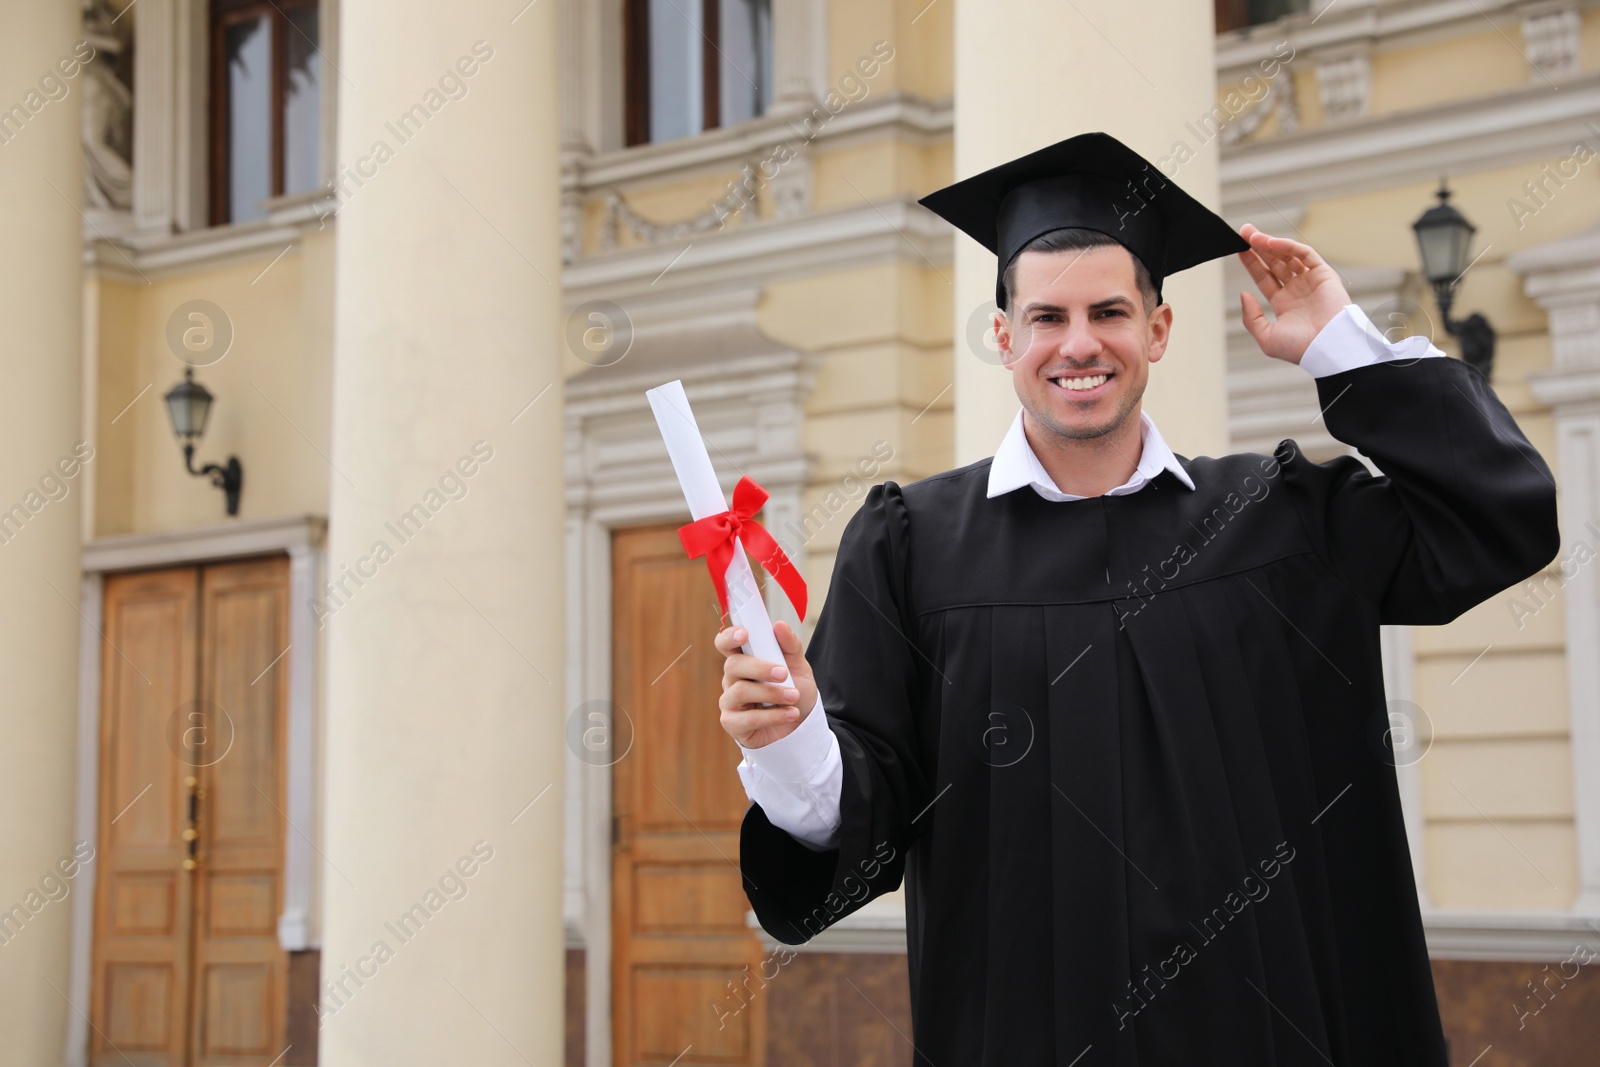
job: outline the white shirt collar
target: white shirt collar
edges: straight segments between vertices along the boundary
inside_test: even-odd
[[[988,480],[987,497],[992,498],[1028,485],[1046,499],[1059,502],[1080,500],[1085,498],[1061,492],[1028,443],[1023,427],[1023,412],[1020,408],[993,459]],[[1191,490],[1196,487],[1162,437],[1149,415],[1141,410],[1140,422],[1141,458],[1135,471],[1126,483],[1110,490],[1105,495],[1128,495],[1140,489],[1164,470],[1170,470],[1181,483]]]

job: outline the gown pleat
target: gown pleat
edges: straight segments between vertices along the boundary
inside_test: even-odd
[[[1050,815],[1054,929],[1053,975],[1062,995],[1057,998],[1056,1054],[1066,1062],[1086,1050],[1115,1048],[1116,1023],[1105,989],[1120,990],[1129,980],[1129,926],[1126,865],[1116,849],[1123,832],[1123,791],[1121,779],[1121,739],[1117,721],[1103,710],[1116,705],[1118,681],[1114,658],[1106,656],[1116,643],[1111,615],[1103,606],[1062,605],[1045,608],[1047,656],[1041,679],[1047,690],[1050,790],[1043,800]],[[1131,1064],[1130,1049],[1099,1062]]]

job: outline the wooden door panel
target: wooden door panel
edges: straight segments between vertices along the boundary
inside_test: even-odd
[[[187,847],[180,837],[187,818],[183,767],[173,747],[182,730],[182,710],[195,700],[198,617],[198,574],[193,568],[110,577],[105,583],[98,853],[91,1001],[91,1063],[125,1064],[124,1054],[138,1053],[140,1067],[179,1067],[185,1062],[189,973],[189,928],[186,919],[192,908],[191,878],[181,870]]]
[[[219,851],[269,850],[271,858],[280,854],[284,827],[281,812],[281,706],[285,676],[278,658],[287,645],[287,559],[207,567],[203,582],[203,611],[206,619],[202,652],[201,696],[214,713],[212,746],[232,743],[225,756],[213,752],[215,763],[204,768],[207,791],[207,844],[214,857]]]
[[[688,1046],[690,1050],[679,1063],[746,1064],[753,1061],[754,1043],[750,1017],[742,1013],[720,1023],[705,1007],[726,1000],[728,982],[736,982],[744,975],[741,965],[687,967],[642,965],[634,971],[635,1001],[649,1008],[641,1012],[637,1039],[638,1056],[642,1062],[669,1063]]]
[[[266,936],[275,935],[276,921],[281,909],[278,903],[278,879],[276,870],[212,872],[207,877],[206,935],[211,937]]]
[[[193,1063],[270,1065],[282,1053],[288,958],[278,946],[276,927],[281,908],[287,601],[287,559],[278,558],[109,577],[105,585],[99,840],[91,1016],[94,1026],[91,1063],[170,1067]],[[194,870],[184,869],[191,850],[184,838],[191,790],[196,794],[199,819]]]
[[[744,922],[748,907],[737,870],[739,825],[748,804],[735,770],[739,752],[717,722],[722,659],[713,646],[720,611],[703,562],[686,559],[674,525],[618,531],[613,538],[613,696],[633,724],[633,746],[613,769],[613,811],[617,828],[613,859],[613,1059],[618,1067],[710,1064],[755,1067],[763,1062],[765,1007],[759,999],[735,1016],[728,1013],[729,987],[758,970],[761,944]]]
[[[640,856],[634,863],[635,932],[643,934],[677,934],[699,932],[728,932],[729,916],[741,915],[747,904],[738,882],[727,879],[727,866],[718,859],[689,863],[660,862],[646,864]]]
[[[178,871],[153,871],[119,870],[109,875],[106,931],[113,935],[171,937],[178,934]]]
[[[133,581],[107,583],[106,612],[110,642],[104,652],[105,682],[111,701],[104,724],[109,753],[104,798],[108,806],[105,845],[131,859],[143,852],[147,862],[165,862],[167,850],[179,847],[185,798],[171,743],[182,732],[180,709],[194,699],[194,663],[197,614],[194,571],[158,575],[140,575]]]
[[[108,963],[105,972],[103,1042],[115,1047],[111,1054],[119,1057],[123,1053],[156,1053],[163,1058],[144,1062],[168,1062],[175,1044],[181,1045],[181,1031],[175,1031],[172,1022],[180,1000],[176,966],[165,962],[143,963],[120,960]]]
[[[274,1020],[279,1015],[277,993],[278,977],[274,967],[260,963],[222,964],[211,962],[201,967],[199,1039],[197,1045],[200,1062],[268,1062],[277,1052],[278,1028]]]
[[[197,879],[195,964],[197,980],[193,1044],[200,1062],[218,1064],[268,1064],[282,1051],[288,962],[275,937],[285,833],[283,774],[286,678],[288,560],[277,558],[206,567],[201,582],[202,626],[199,697],[212,716],[209,761],[197,769],[205,792],[202,804],[202,857]]]

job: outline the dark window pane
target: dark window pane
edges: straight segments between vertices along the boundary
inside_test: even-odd
[[[722,125],[730,125],[757,117],[763,113],[771,96],[770,66],[771,32],[770,0],[720,0],[720,119]]]
[[[1215,0],[1217,32],[1224,32],[1267,23],[1290,15],[1306,13],[1309,8],[1309,0]]]
[[[1308,0],[1251,0],[1249,5],[1251,24],[1258,24],[1269,22],[1288,15],[1303,13],[1308,9]]]
[[[289,25],[285,35],[286,69],[284,80],[283,126],[284,146],[284,194],[292,194],[310,190],[319,183],[319,141],[321,57],[318,51],[318,18],[316,5],[302,5],[285,9]]]
[[[659,141],[686,136],[703,129],[703,107],[701,5],[698,0],[650,0],[648,28],[649,42],[650,140]]]
[[[272,46],[272,26],[267,15],[232,22],[224,31],[228,91],[229,123],[228,164],[229,180],[228,197],[230,221],[239,222],[265,216],[260,204],[271,196],[272,132],[271,66]]]

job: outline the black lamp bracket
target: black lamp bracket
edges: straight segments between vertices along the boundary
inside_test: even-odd
[[[222,489],[225,495],[227,512],[230,516],[236,516],[242,487],[242,466],[236,456],[230,456],[225,466],[212,463],[207,463],[197,470],[193,463],[194,446],[192,442],[186,442],[183,447],[187,469],[190,474],[197,476],[209,476],[213,485]]]
[[[1433,283],[1436,300],[1442,315],[1446,332],[1460,342],[1462,360],[1482,373],[1486,379],[1491,376],[1496,346],[1496,331],[1482,314],[1475,312],[1460,320],[1450,318],[1454,295],[1454,281]]]

